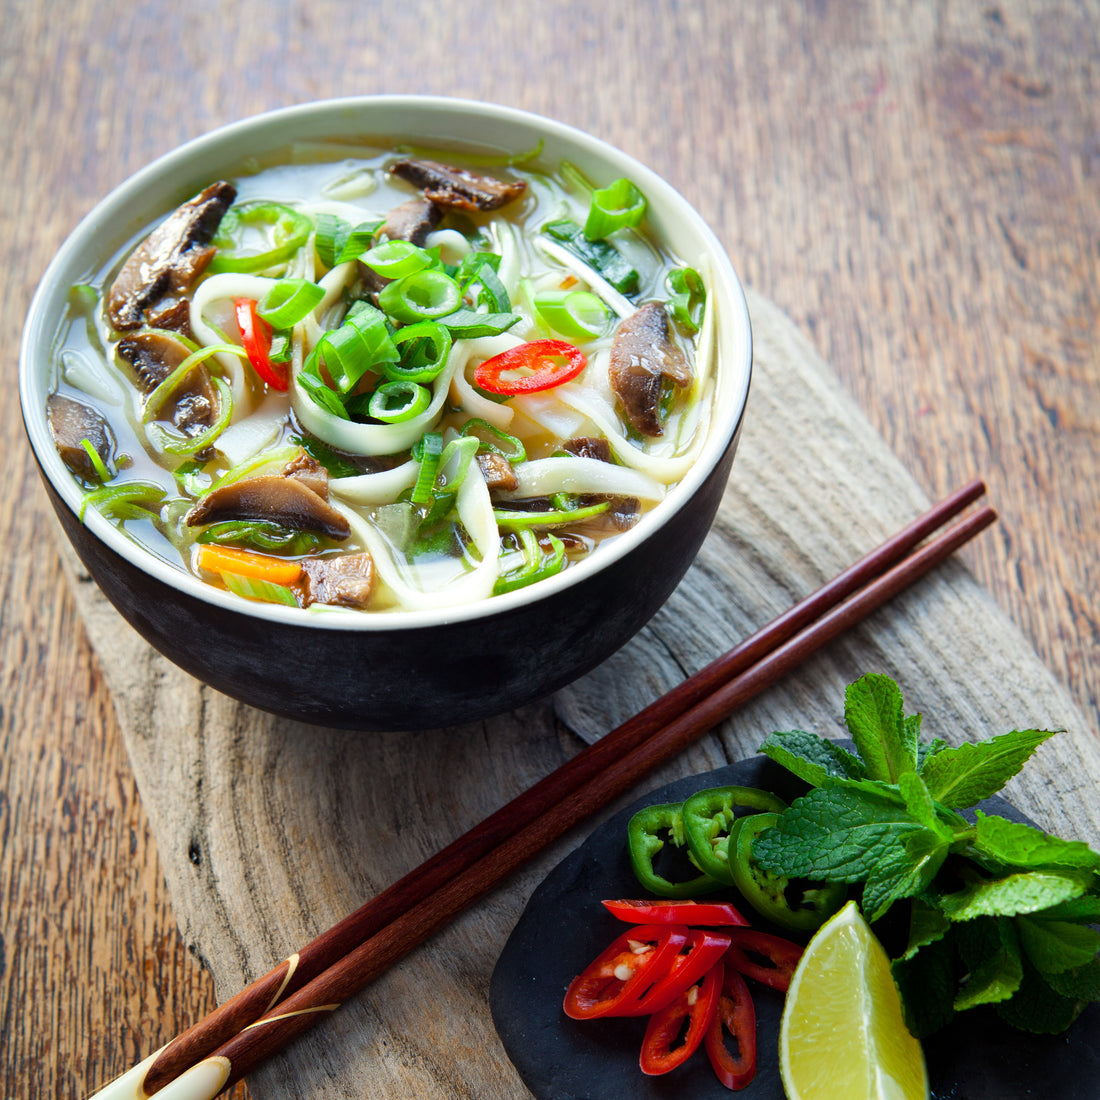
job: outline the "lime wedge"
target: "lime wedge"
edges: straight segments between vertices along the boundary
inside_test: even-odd
[[[802,955],[787,995],[780,1029],[779,1052],[782,1078],[789,1100],[926,1100],[929,1094],[926,1068],[920,1044],[905,1027],[900,997],[891,975],[888,958],[853,901],[847,904],[818,930]]]

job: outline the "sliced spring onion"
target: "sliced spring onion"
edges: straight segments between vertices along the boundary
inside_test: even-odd
[[[344,219],[329,213],[323,213],[316,216],[315,245],[318,255],[326,267],[331,269],[339,264],[359,257],[370,248],[375,235],[383,223],[383,219],[360,223],[354,227]]]
[[[106,515],[112,515],[118,518],[155,518],[157,513],[143,507],[138,507],[138,502],[143,502],[159,504],[167,495],[163,487],[153,482],[133,481],[104,487],[83,494],[78,518],[82,521],[87,508],[92,507]]]
[[[538,314],[552,330],[571,339],[587,340],[603,335],[607,330],[610,313],[603,301],[590,291],[553,291],[536,294],[532,300]]]
[[[306,242],[313,229],[313,223],[309,218],[288,206],[270,202],[254,202],[231,206],[223,218],[213,242],[217,250],[208,267],[209,273],[228,272],[260,272],[290,259]],[[270,247],[258,251],[246,250],[242,242],[248,228],[260,230]]]
[[[112,476],[92,442],[87,437],[81,440],[81,446],[87,454],[100,481],[104,483],[110,481]]]
[[[609,185],[594,192],[584,228],[584,237],[590,242],[604,239],[611,233],[622,228],[634,228],[640,224],[646,212],[646,198],[633,182],[625,178],[619,178]]]
[[[473,282],[478,281],[482,267],[490,267],[494,273],[498,272],[503,258],[496,252],[481,250],[467,252],[453,274],[463,294]]]
[[[453,344],[452,333],[438,322],[425,321],[396,330],[391,338],[395,346],[401,349],[401,356],[398,362],[384,364],[383,371],[390,380],[423,383],[432,382],[445,367]]]
[[[314,532],[292,529],[271,521],[252,521],[230,520],[211,524],[195,537],[195,541],[200,544],[213,543],[245,546],[268,552],[274,551],[293,554],[305,554],[321,545],[319,537]]]
[[[442,451],[434,487],[441,493],[453,494],[460,488],[470,467],[471,462],[479,447],[480,441],[473,436],[461,436],[450,441]]]
[[[544,225],[543,231],[561,243],[576,256],[595,269],[613,288],[623,294],[631,294],[639,288],[639,274],[613,246],[605,241],[588,241],[579,225],[569,219],[561,219]]]
[[[702,276],[694,269],[689,267],[672,269],[667,276],[667,285],[672,292],[667,307],[675,323],[686,335],[693,335],[698,331],[705,307],[706,291]]]
[[[468,309],[460,309],[450,314],[439,318],[438,323],[449,330],[454,338],[467,339],[500,335],[508,330],[521,320],[521,315],[517,313],[485,313]]]
[[[378,299],[379,308],[395,320],[402,323],[412,323],[424,320],[437,320],[457,310],[462,302],[458,285],[455,280],[440,270],[426,269],[390,282],[380,293]]]
[[[544,554],[538,539],[530,529],[525,528],[518,531],[524,558],[524,564],[518,568],[503,574],[496,581],[493,591],[494,596],[520,589],[560,572],[564,566],[565,556],[565,547],[563,541],[551,534],[546,535],[552,547],[549,555]]]
[[[384,317],[378,310],[360,301],[350,310],[341,327],[325,334],[318,343],[310,357],[316,372],[316,358],[322,361],[341,394],[346,394],[353,390],[365,373],[384,363],[397,362],[399,354],[391,339]],[[310,373],[307,366],[302,372]]]
[[[498,313],[506,313],[511,311],[512,307],[510,297],[507,290],[493,266],[489,264],[482,264],[478,272],[477,281],[482,285],[478,297],[478,304]]]
[[[237,595],[245,598],[267,602],[272,602],[294,607],[299,606],[294,592],[290,587],[265,580],[225,571],[219,574],[227,589]]]
[[[398,423],[420,415],[428,406],[431,400],[431,394],[424,386],[409,380],[382,382],[370,397],[368,407],[369,415],[375,419],[388,423]]]
[[[406,240],[395,239],[382,241],[367,250],[360,258],[362,262],[380,275],[392,279],[399,279],[423,270],[433,265],[434,259],[430,252]]]
[[[410,498],[413,503],[425,504],[432,500],[432,491],[434,487],[443,449],[442,434],[437,432],[426,432],[412,452],[412,457],[420,461],[420,467],[415,485],[413,487]]]
[[[611,502],[605,501],[600,503],[564,511],[560,510],[540,512],[535,511],[494,509],[494,516],[500,527],[512,530],[535,527],[553,527],[582,522],[601,514],[609,508]]]
[[[477,453],[492,453],[502,456],[514,465],[526,461],[526,451],[524,445],[520,439],[500,429],[481,418],[470,418],[462,427],[460,434],[478,439],[479,444]],[[503,448],[499,444],[505,444]]]
[[[257,314],[275,329],[288,330],[312,312],[324,297],[324,289],[315,283],[302,279],[282,279],[275,282],[270,291],[257,305]]]

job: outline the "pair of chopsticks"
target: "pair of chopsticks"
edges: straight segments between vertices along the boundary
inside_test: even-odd
[[[336,1008],[558,838],[622,794],[842,632],[857,623],[945,559],[997,518],[986,505],[934,538],[929,537],[985,494],[984,483],[976,481],[953,493],[831,581],[521,794],[95,1095],[98,1100],[140,1100],[159,1091],[165,1100],[206,1100],[217,1095]]]

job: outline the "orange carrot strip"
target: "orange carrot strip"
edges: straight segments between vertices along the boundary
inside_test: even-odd
[[[302,570],[298,562],[254,553],[240,549],[212,544],[205,544],[200,547],[198,563],[201,568],[211,572],[227,571],[283,585],[295,584],[300,578]]]

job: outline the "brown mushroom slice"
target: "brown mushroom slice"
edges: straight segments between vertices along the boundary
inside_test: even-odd
[[[574,437],[562,444],[562,449],[569,453],[578,457],[589,458],[611,464],[613,457],[609,441],[603,437],[585,437]]]
[[[509,492],[517,490],[520,482],[510,461],[502,455],[494,453],[476,454],[476,460],[484,478],[487,486],[491,492],[496,490]]]
[[[64,463],[75,475],[89,481],[98,480],[99,475],[92,459],[83,445],[83,440],[88,440],[103,464],[107,465],[115,445],[114,435],[107,420],[95,409],[65,395],[54,393],[47,398],[47,419],[58,451]]]
[[[189,527],[227,521],[268,521],[294,530],[311,531],[338,540],[346,539],[350,533],[350,526],[346,518],[318,495],[296,478],[275,474],[245,478],[213,490],[196,503],[185,519]]]
[[[125,336],[117,345],[118,354],[131,364],[145,394],[149,394],[175,370],[180,366],[191,353],[187,346],[167,332],[155,331],[145,331]],[[208,372],[202,365],[196,365],[171,397],[171,421],[182,431],[208,427],[213,424],[217,413],[218,399]]]
[[[170,305],[166,305],[155,313],[148,314],[148,323],[150,327],[170,331],[174,331],[187,338],[193,337],[190,321],[190,304],[188,299],[180,298]]]
[[[436,228],[442,217],[442,210],[432,202],[423,198],[415,198],[399,205],[390,210],[384,223],[380,230],[380,234],[391,240],[401,239],[422,247],[429,232]]]
[[[143,323],[146,310],[154,306],[169,293],[181,294],[187,291],[212,259],[216,249],[210,244],[225,213],[236,197],[236,189],[228,182],[218,181],[178,208],[130,255],[111,287],[108,296],[108,316],[117,331],[131,331]]]
[[[402,159],[389,168],[391,173],[419,188],[427,199],[444,208],[478,211],[495,210],[520,197],[526,191],[526,183],[522,180],[507,181],[426,159]]]
[[[369,604],[374,591],[376,572],[372,558],[367,552],[346,554],[335,557],[306,559],[302,562],[303,574],[302,588],[304,607],[316,602],[364,610]]]
[[[326,468],[303,449],[299,448],[298,452],[284,468],[281,474],[285,477],[292,477],[315,493],[323,500],[328,501],[328,488],[329,474]]]
[[[664,434],[658,416],[663,379],[668,378],[679,386],[687,385],[691,378],[690,367],[682,350],[670,340],[668,316],[664,306],[655,302],[644,305],[620,323],[613,339],[609,370],[611,385],[631,424],[642,434],[653,437]]]

